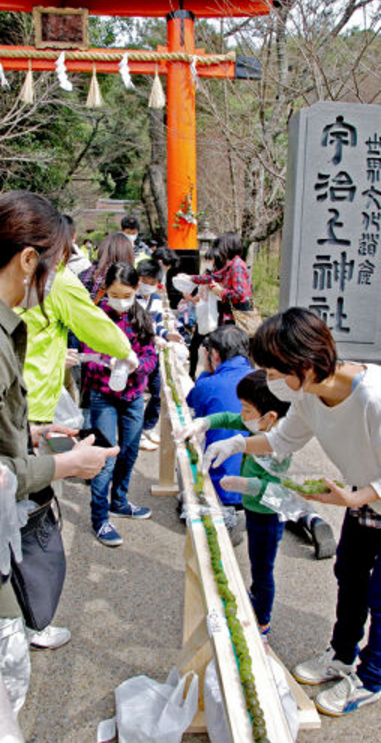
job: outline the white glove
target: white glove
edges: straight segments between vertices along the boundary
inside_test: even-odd
[[[22,557],[20,527],[16,504],[15,495],[17,488],[17,478],[6,466],[0,465],[0,573],[5,576],[9,574],[10,570],[10,549],[11,547],[16,561],[21,563]]]
[[[219,466],[227,459],[235,454],[245,452],[246,442],[245,437],[240,434],[230,438],[217,441],[211,444],[207,449],[204,455],[202,469],[204,475],[212,465],[214,469]]]
[[[135,352],[131,349],[129,354],[126,360],[129,365],[131,373],[135,371],[139,366],[139,360]]]
[[[173,437],[176,443],[180,444],[189,439],[194,437],[199,440],[201,439],[210,426],[210,423],[207,417],[203,418],[198,418],[194,419],[191,423],[182,427],[178,427],[174,429],[173,433]]]
[[[155,336],[154,343],[155,341],[155,345],[158,349],[162,349],[166,348],[167,344],[167,341],[163,338],[160,336]]]
[[[250,478],[235,476],[225,476],[220,480],[220,484],[224,490],[228,491],[237,492],[244,494],[249,494],[256,497],[260,492],[262,487],[262,483],[260,479],[256,477]]]

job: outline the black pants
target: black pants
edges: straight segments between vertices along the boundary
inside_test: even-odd
[[[198,355],[199,349],[203,342],[208,336],[199,334],[198,330],[198,326],[196,324],[194,332],[192,336],[190,347],[190,362],[189,375],[194,381],[196,373],[198,361]]]

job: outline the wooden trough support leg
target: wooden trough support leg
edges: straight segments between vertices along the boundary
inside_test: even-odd
[[[158,496],[176,495],[180,492],[176,476],[176,454],[174,442],[172,436],[172,430],[167,407],[166,400],[163,389],[161,391],[161,408],[160,431],[161,442],[160,446],[159,473],[159,484],[151,486],[151,494]]]
[[[191,670],[198,674],[199,690],[199,706],[198,711],[187,733],[206,733],[206,728],[204,716],[204,679],[206,667],[212,658],[212,651],[206,625],[205,610],[199,583],[199,578],[190,535],[187,533],[185,552],[185,584],[184,607],[183,636],[183,646],[177,661],[177,666],[180,676]]]

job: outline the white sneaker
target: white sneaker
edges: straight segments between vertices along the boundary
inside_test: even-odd
[[[139,445],[139,449],[145,450],[148,451],[153,451],[157,449],[158,445],[151,441],[146,435],[142,434]]]
[[[27,636],[31,650],[35,650],[56,649],[68,643],[71,639],[71,633],[67,628],[61,627],[55,627],[48,625],[43,631],[37,631],[26,628]]]
[[[353,669],[353,665],[347,665],[338,660],[334,659],[335,651],[330,645],[325,652],[320,656],[297,665],[292,672],[296,680],[303,684],[315,685],[339,678],[344,674],[350,674]]]
[[[351,675],[344,676],[340,682],[329,689],[318,694],[315,700],[316,706],[319,711],[330,716],[342,716],[354,711],[363,706],[377,701],[381,699],[381,691],[373,692],[365,688],[362,682],[356,674],[352,673]]]
[[[155,444],[160,445],[161,441],[160,435],[152,429],[153,430],[145,430],[143,435],[147,437],[149,440]]]

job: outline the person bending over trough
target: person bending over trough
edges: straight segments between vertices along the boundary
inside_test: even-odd
[[[286,401],[291,401],[290,410],[278,427],[264,434],[246,439],[240,435],[228,440],[214,442],[205,453],[204,467],[208,468],[213,462],[219,465],[233,454],[240,453],[262,455],[274,452],[281,458],[301,449],[314,435],[343,476],[348,486],[343,487],[324,477],[326,492],[308,497],[321,502],[346,507],[335,567],[338,589],[336,619],[329,647],[322,655],[297,665],[293,672],[298,681],[312,685],[339,679],[339,683],[317,695],[315,702],[318,709],[328,715],[341,716],[381,699],[381,370],[378,366],[338,360],[335,342],[328,328],[318,315],[309,310],[295,307],[266,320],[252,339],[251,351],[254,362],[266,372],[268,386],[273,394]],[[359,654],[359,644],[364,635],[366,621],[370,614],[370,623],[366,645]],[[357,656],[361,660],[355,670]]]

